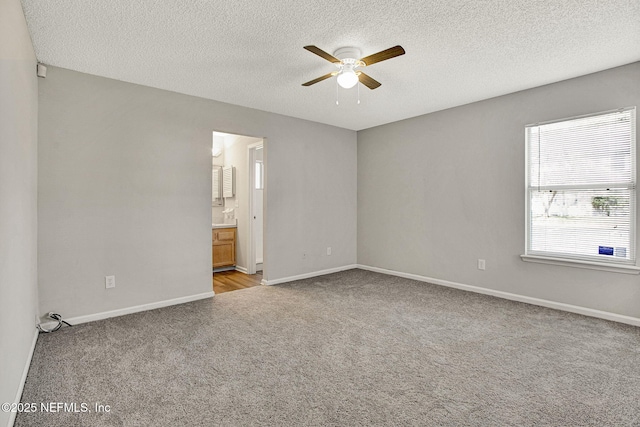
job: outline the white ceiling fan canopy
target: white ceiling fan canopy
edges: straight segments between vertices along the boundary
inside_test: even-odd
[[[362,56],[360,49],[353,47],[343,47],[338,49],[334,52],[334,56],[342,61],[343,65],[349,63],[353,64],[357,63]]]

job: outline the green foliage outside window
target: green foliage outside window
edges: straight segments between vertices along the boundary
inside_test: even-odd
[[[620,201],[618,197],[606,196],[594,196],[591,203],[595,211],[605,214],[606,216],[610,216],[612,211],[616,209],[621,205]]]

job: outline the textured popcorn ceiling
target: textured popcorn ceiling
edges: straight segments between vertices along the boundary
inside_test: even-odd
[[[359,1],[243,0],[231,1],[193,0],[175,1],[155,0],[21,0],[39,62],[88,73],[358,130],[610,68],[640,60],[640,0],[464,0],[379,0]],[[336,69],[330,63],[302,49],[311,43],[330,53],[343,46],[356,46],[366,55],[400,44],[406,49],[406,55],[367,67],[364,71],[383,84],[373,92],[360,84],[361,105],[356,105],[356,89],[339,89],[340,105],[335,106],[336,88],[334,78],[306,88],[300,84]]]

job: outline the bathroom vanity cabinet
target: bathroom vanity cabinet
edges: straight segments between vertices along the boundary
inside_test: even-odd
[[[236,228],[212,228],[212,262],[213,268],[232,266],[236,263],[235,257],[236,237]]]

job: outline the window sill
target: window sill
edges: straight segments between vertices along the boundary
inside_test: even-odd
[[[604,271],[627,274],[640,274],[640,267],[629,265],[625,265],[609,264],[577,260],[570,260],[545,256],[531,255],[520,255],[522,260],[528,262],[556,265],[569,267],[580,268]]]

